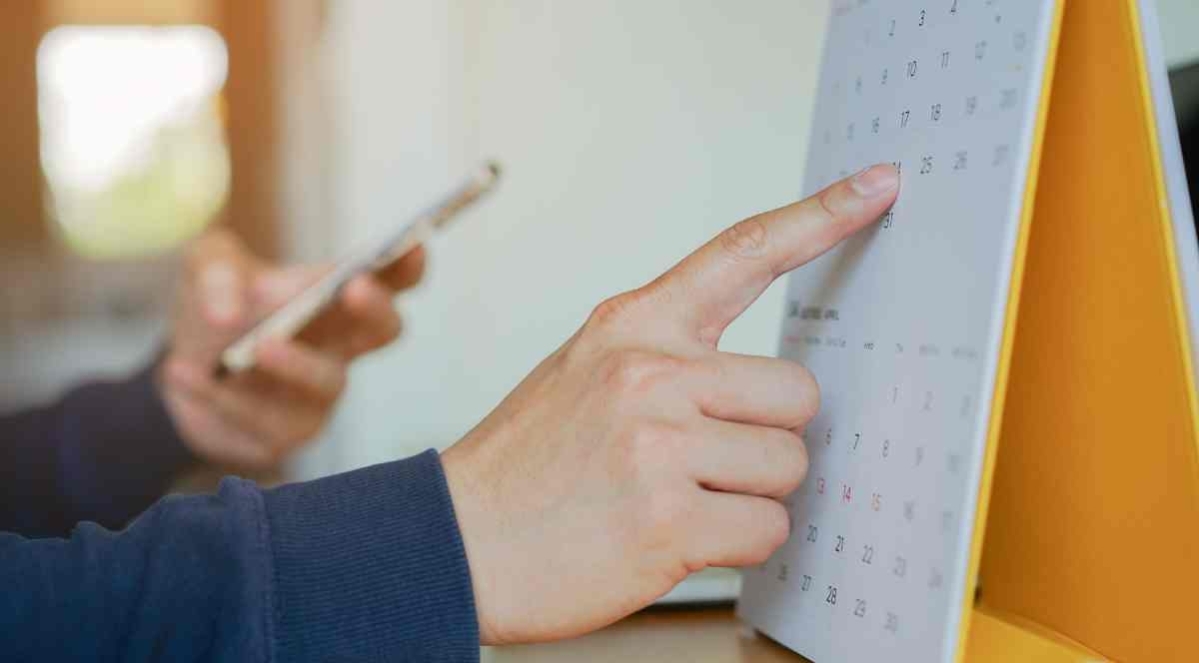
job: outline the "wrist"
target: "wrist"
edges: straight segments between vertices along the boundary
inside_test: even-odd
[[[508,643],[496,627],[495,611],[492,607],[494,593],[494,579],[488,568],[488,562],[495,562],[495,552],[486,545],[485,528],[488,522],[477,506],[487,501],[480,498],[476,474],[468,471],[470,451],[463,441],[441,453],[441,460],[449,492],[455,512],[469,570],[481,645],[490,646]]]

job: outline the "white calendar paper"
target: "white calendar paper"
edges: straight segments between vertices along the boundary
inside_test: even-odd
[[[822,386],[822,411],[805,432],[812,465],[805,485],[787,500],[793,524],[790,539],[764,566],[746,570],[739,614],[759,630],[816,662],[951,661],[956,651],[979,488],[1013,262],[1048,54],[1054,4],[1051,0],[843,0],[833,3],[804,188],[805,196],[874,162],[898,163],[903,184],[897,205],[877,227],[791,275],[779,354],[809,366]]]

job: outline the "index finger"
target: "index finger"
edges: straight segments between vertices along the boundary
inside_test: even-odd
[[[761,295],[776,278],[814,259],[866,225],[878,220],[895,201],[899,184],[898,171],[886,163],[868,168],[851,178],[840,181],[804,201],[750,218],[726,230],[656,280],[650,287],[665,289],[667,296],[661,300],[679,307],[677,313],[690,334],[714,345],[727,326]]]

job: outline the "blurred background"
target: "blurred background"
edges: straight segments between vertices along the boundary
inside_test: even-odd
[[[318,476],[451,444],[488,412],[536,363],[570,335],[599,300],[649,280],[722,227],[747,215],[794,200],[800,189],[827,2],[817,0],[609,0],[605,2],[441,0],[27,0],[5,4],[0,22],[0,87],[5,96],[0,143],[0,402],[4,410],[44,401],[83,378],[129,372],[151,360],[159,346],[181,244],[212,223],[228,224],[262,255],[288,261],[330,259],[355,242],[404,219],[486,156],[502,160],[508,175],[498,194],[435,241],[426,283],[402,302],[408,330],[399,344],[357,366],[348,398],[322,440],[288,469],[293,479]],[[1185,65],[1199,59],[1199,5],[1192,0],[1159,0],[1166,52],[1189,104],[1199,105],[1199,74]],[[783,303],[777,286],[730,330],[724,347],[741,352],[772,354]]]

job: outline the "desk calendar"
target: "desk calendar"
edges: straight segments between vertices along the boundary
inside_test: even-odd
[[[1199,659],[1187,636],[1199,601],[1199,475],[1192,317],[1199,308],[1199,260],[1151,1],[1145,0],[840,0],[833,3],[805,185],[806,195],[873,162],[895,162],[903,180],[899,201],[874,229],[791,275],[780,355],[808,364],[822,385],[823,411],[804,433],[812,462],[807,483],[788,499],[792,537],[765,565],[745,571],[739,614],[754,627],[817,663],[893,661],[1163,661]]]

